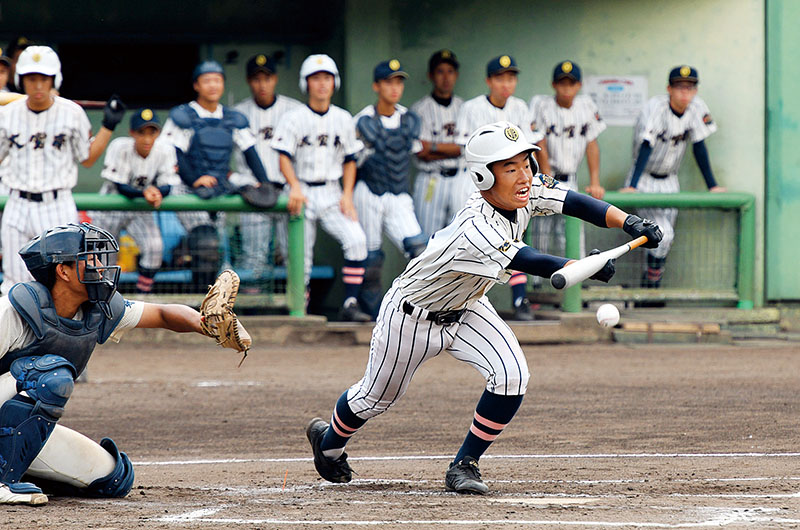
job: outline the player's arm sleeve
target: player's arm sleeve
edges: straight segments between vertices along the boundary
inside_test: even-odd
[[[466,109],[467,105],[463,104],[459,110],[456,122],[456,136],[455,143],[463,147],[465,146],[472,132],[472,124]]]
[[[72,150],[73,158],[76,163],[80,164],[89,158],[91,143],[91,124],[86,113],[81,108],[76,113],[78,124],[71,134],[70,143]]]
[[[291,120],[287,119],[293,113],[287,113],[280,121],[277,126],[273,137],[270,143],[270,147],[292,159],[295,157],[297,146],[297,139],[295,131],[291,124]]]
[[[707,186],[710,189],[717,186],[717,183],[714,177],[711,167],[707,148],[703,139],[693,144],[693,153]]]
[[[486,219],[474,218],[465,222],[463,235],[456,243],[458,247],[452,262],[452,269],[456,271],[488,278],[499,279],[503,275],[520,248],[526,246],[523,242],[511,239],[504,235]]]
[[[160,189],[163,186],[176,186],[180,184],[181,180],[177,172],[177,167],[176,150],[171,146],[167,144],[161,144],[159,149],[163,157],[158,172],[156,183]]]
[[[529,141],[534,144],[536,144],[545,138],[545,134],[538,128],[532,111],[526,104],[524,107],[523,121],[520,125]]]
[[[247,165],[250,169],[257,180],[261,183],[267,183],[268,180],[264,166],[257,152],[255,145],[253,145],[243,152]]]
[[[256,140],[255,136],[249,128],[250,127],[241,127],[233,130],[233,137],[235,145],[243,152],[246,152],[250,147],[254,147],[256,144]]]
[[[144,303],[139,301],[125,300],[125,307],[123,316],[120,320],[113,332],[109,337],[109,339],[116,343],[119,343],[123,335],[128,331],[136,327],[141,319],[144,307]]]
[[[593,100],[587,97],[587,103],[589,114],[591,115],[586,136],[586,141],[588,143],[598,138],[601,133],[606,130],[607,125],[600,115],[599,110]]]
[[[511,261],[508,268],[525,273],[539,276],[545,278],[550,278],[553,273],[565,266],[569,259],[542,253],[529,246],[524,246],[519,250]]]
[[[356,127],[354,121],[348,121],[344,128],[342,141],[345,158],[345,161],[355,160],[355,156],[364,148],[364,144],[356,136]]]
[[[689,109],[694,115],[694,125],[691,130],[691,136],[690,140],[694,143],[701,141],[713,134],[717,130],[717,126],[710,114],[710,111],[707,105],[703,100],[696,96],[692,101]]]
[[[184,129],[180,127],[170,118],[168,118],[162,130],[160,137],[165,141],[184,152],[188,150],[194,132],[190,129]]]
[[[182,150],[177,147],[175,147],[178,171],[179,176],[184,183],[190,187],[192,187],[194,183],[201,175],[197,175],[187,156]]]
[[[101,171],[101,178],[119,184],[123,184],[128,182],[122,165],[120,142],[112,141],[108,147],[105,155],[103,168]]]
[[[629,185],[631,187],[636,188],[639,180],[646,166],[652,151],[652,146],[648,140],[643,140],[640,146]]]
[[[575,217],[599,227],[607,228],[606,215],[607,210],[611,205],[604,201],[596,199],[591,196],[569,189],[564,200],[562,214]]]
[[[116,188],[119,193],[131,199],[144,197],[143,190],[138,189],[128,184],[116,183]]]

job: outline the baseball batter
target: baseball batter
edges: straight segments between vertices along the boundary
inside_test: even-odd
[[[361,293],[361,306],[369,315],[376,316],[382,295],[381,282],[381,272],[384,260],[384,254],[381,248],[384,231],[395,246],[409,258],[415,257],[423,251],[428,238],[421,229],[414,212],[413,202],[409,194],[411,155],[423,148],[418,138],[420,126],[419,117],[398,103],[403,94],[407,75],[397,58],[377,64],[374,70],[373,90],[378,96],[377,104],[366,107],[355,116],[357,136],[365,145],[365,149],[360,153],[354,195],[354,203],[360,223],[366,235],[368,253],[365,278]]]
[[[278,154],[270,145],[279,121],[286,112],[301,105],[297,100],[276,93],[278,78],[276,62],[270,56],[259,54],[250,58],[246,66],[246,76],[252,97],[236,105],[234,109],[240,112],[248,119],[250,131],[256,139],[256,150],[265,167],[267,176],[270,182],[282,191],[286,183],[280,171]],[[258,276],[266,270],[270,241],[275,241],[278,253],[282,258],[286,257],[288,245],[287,218],[284,214],[252,213],[240,213],[243,261],[238,265],[243,269],[252,270]],[[247,166],[242,150],[236,149],[235,154],[237,172],[230,176],[231,182],[238,186],[258,183]],[[274,225],[275,237],[271,238]]]
[[[511,122],[523,130],[530,143],[537,144],[543,148],[535,155],[545,174],[549,173],[546,146],[540,143],[545,137],[539,130],[535,130],[533,121],[529,108],[523,100],[514,96],[517,87],[519,69],[514,58],[508,54],[493,58],[487,65],[487,74],[486,81],[490,94],[476,97],[464,103],[459,112],[456,128],[458,135],[458,143],[463,146],[478,127],[501,121]],[[509,281],[512,291],[513,319],[528,321],[533,320],[526,292],[527,278],[522,272],[515,272]]]
[[[77,181],[79,164],[90,168],[101,155],[110,140],[112,132],[124,115],[124,107],[117,97],[112,97],[106,105],[101,129],[96,136],[91,137],[91,126],[85,111],[72,101],[53,95],[52,88],[58,89],[62,83],[61,64],[55,51],[45,46],[29,46],[20,54],[14,75],[16,84],[23,87],[27,97],[11,102],[0,109],[0,159],[7,160],[7,165],[3,170],[3,182],[10,190],[0,229],[3,252],[3,281],[0,291],[5,295],[14,283],[32,279],[17,252],[31,238],[52,226],[68,222],[77,222],[77,211],[71,192]]]
[[[131,461],[110,438],[103,438],[99,444],[72,430],[57,424],[72,393],[75,379],[84,369],[96,345],[110,340],[117,342],[131,328],[162,328],[180,332],[203,332],[200,313],[186,306],[153,304],[126,300],[116,291],[119,267],[106,265],[119,248],[111,233],[85,223],[80,225],[71,224],[50,228],[24,246],[19,253],[35,280],[14,285],[7,296],[0,299],[0,451],[0,504],[44,504],[48,500],[41,487],[56,486],[61,494],[108,498],[125,497],[135,481]],[[36,483],[19,482],[24,474]]]
[[[313,260],[313,249],[316,238],[316,223],[320,222],[324,230],[341,243],[345,259],[342,274],[346,292],[341,314],[343,320],[367,322],[371,317],[359,309],[358,298],[364,278],[367,249],[366,236],[359,223],[353,200],[356,172],[356,155],[363,146],[357,139],[352,115],[331,103],[331,98],[340,85],[340,76],[335,62],[328,55],[316,54],[306,58],[301,66],[299,84],[302,92],[308,95],[308,103],[286,113],[280,121],[271,145],[279,154],[280,170],[290,187],[288,209],[291,214],[297,214],[305,207],[305,274],[307,287]]]
[[[533,152],[539,148],[527,140],[523,129],[505,121],[478,128],[465,145],[465,160],[477,190],[451,224],[433,235],[424,253],[410,262],[385,296],[372,337],[368,365],[363,378],[340,396],[334,408],[330,423],[315,417],[306,429],[313,450],[315,467],[322,478],[332,482],[349,482],[352,474],[344,449],[347,442],[369,419],[385,411],[403,395],[416,370],[426,361],[444,351],[476,368],[487,382],[465,439],[445,475],[445,488],[461,493],[486,493],[489,489],[481,479],[478,460],[513,418],[521,403],[529,378],[527,362],[513,333],[495,311],[485,294],[494,284],[508,282],[512,269],[547,277],[568,263],[567,259],[540,253],[520,241],[531,216],[564,213],[603,227],[623,228],[630,236],[648,235],[650,247],[657,245],[661,235],[657,226],[594,198],[570,190],[547,175],[538,174]],[[593,278],[609,281],[615,270],[611,260]]]
[[[156,209],[160,207],[162,199],[169,194],[175,186],[179,186],[181,182],[175,170],[176,164],[175,151],[169,144],[157,141],[161,130],[160,119],[151,109],[139,109],[130,118],[130,136],[114,139],[108,147],[101,176],[105,181],[100,190],[101,194],[119,193],[129,198],[143,198]],[[126,230],[136,243],[140,251],[137,290],[142,293],[152,292],[155,275],[162,263],[163,245],[160,231],[152,212],[117,211],[91,212],[94,223],[103,227],[118,238],[121,231]]]
[[[456,122],[463,100],[454,94],[455,84],[458,78],[459,64],[454,53],[446,48],[434,53],[429,59],[428,76],[433,85],[433,91],[412,105],[411,110],[420,117],[421,125],[419,138],[422,143],[422,150],[416,153],[417,173],[414,188],[414,201],[417,218],[424,233],[432,234],[444,227],[463,206],[474,191],[474,187],[467,173],[460,169],[461,146],[457,142]]]
[[[579,94],[581,87],[581,71],[578,65],[571,61],[562,61],[554,68],[552,82],[555,96],[534,96],[529,104],[535,128],[544,132],[545,138],[541,142],[546,144],[551,174],[556,180],[563,182],[572,190],[578,190],[577,172],[585,153],[591,182],[585,191],[598,199],[602,199],[605,191],[599,180],[599,150],[597,138],[606,128],[597,107],[589,96]],[[534,246],[542,252],[549,252],[551,236],[555,237],[563,254],[565,242],[563,218],[543,217],[532,223]],[[581,244],[581,255],[584,255],[582,231]]]
[[[705,102],[697,96],[698,73],[695,68],[684,65],[673,68],[669,73],[667,94],[650,98],[637,120],[634,137],[634,163],[622,192],[677,193],[680,189],[678,173],[688,143],[692,144],[693,153],[710,192],[725,192],[725,188],[718,185],[712,171],[708,153],[704,140],[716,131],[717,127]],[[642,287],[660,288],[666,258],[674,240],[674,227],[678,212],[676,208],[648,208],[639,210],[642,214],[654,219],[664,230],[664,240],[658,248],[648,251],[646,268],[642,281]]]

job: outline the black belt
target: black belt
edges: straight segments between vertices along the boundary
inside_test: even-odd
[[[43,202],[43,193],[38,193],[22,191],[18,191],[18,195],[20,198],[35,202]],[[58,190],[53,190],[53,199],[56,199],[58,196]]]
[[[653,178],[660,179],[664,179],[670,176],[668,175],[670,174],[660,174],[650,173],[650,174]]]
[[[440,171],[440,175],[444,177],[451,177],[455,176],[459,172],[459,168],[452,168],[450,169],[441,169]]]
[[[402,305],[403,312],[409,315],[413,316],[416,312],[420,312],[420,318],[431,321],[439,325],[447,325],[459,322],[466,311],[466,309],[459,310],[433,311],[421,310],[412,305],[408,301],[404,301]]]
[[[553,177],[557,180],[563,182],[567,182],[569,178],[569,175],[565,174],[554,174]]]
[[[327,184],[327,181],[315,182],[310,182],[304,181],[305,184],[310,187],[316,187],[323,186]]]

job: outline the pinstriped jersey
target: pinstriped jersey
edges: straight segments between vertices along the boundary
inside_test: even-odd
[[[411,110],[421,118],[420,140],[437,143],[456,143],[458,136],[456,126],[459,111],[464,102],[459,96],[453,96],[449,105],[445,106],[436,101],[429,93],[411,106]],[[456,157],[432,161],[424,161],[415,157],[415,163],[420,172],[438,172],[444,169],[458,168],[460,158]]]
[[[517,209],[515,219],[511,221],[502,215],[477,192],[472,195],[463,209],[458,212],[451,224],[435,233],[430,239],[424,252],[408,264],[405,270],[395,281],[408,301],[415,305],[431,311],[464,309],[481,298],[496,283],[506,283],[511,276],[511,272],[507,268],[519,249],[525,246],[522,236],[532,216],[552,215],[561,213],[568,188],[548,176],[539,174],[533,177],[529,203],[525,208]]]
[[[711,117],[708,107],[702,99],[695,96],[680,118],[669,107],[669,96],[665,94],[653,97],[647,103],[638,118],[634,138],[634,161],[636,160],[641,143],[647,140],[653,148],[644,172],[659,174],[677,174],[688,143],[695,143],[705,139],[716,131],[717,127]]]
[[[299,180],[307,182],[321,182],[340,179],[343,174],[343,166],[346,157],[352,157],[363,148],[363,144],[356,139],[356,131],[352,115],[347,111],[332,104],[324,114],[317,113],[307,105],[302,105],[285,113],[280,121],[271,145],[273,149],[287,154],[292,157],[295,172]]]
[[[85,111],[73,101],[59,97],[53,97],[53,104],[46,110],[37,113],[29,109],[25,98],[17,100],[4,106],[0,111],[0,158],[9,160],[3,172],[3,183],[14,189],[36,193],[58,189],[72,189],[78,181],[78,165],[89,157],[91,125]]]
[[[266,108],[261,108],[252,97],[238,104],[233,108],[242,113],[248,118],[250,130],[256,139],[256,150],[265,168],[267,176],[270,181],[282,184],[286,182],[279,169],[279,155],[270,145],[277,126],[281,118],[286,112],[302,105],[298,100],[281,95],[276,95],[273,104]],[[246,163],[242,150],[236,149],[235,156],[237,172],[242,175],[247,176],[254,184],[256,180]]]
[[[109,145],[106,152],[101,177],[106,180],[101,189],[101,193],[116,193],[116,184],[126,184],[138,189],[143,190],[151,185],[158,187],[166,185],[172,186],[181,185],[181,180],[176,171],[177,160],[174,148],[165,141],[157,140],[146,158],[141,157],[134,148],[135,140],[131,137],[121,137],[113,140]]]
[[[517,126],[526,134],[528,141],[535,144],[543,139],[544,135],[538,130],[532,130],[533,120],[527,104],[521,99],[511,95],[503,108],[496,107],[489,100],[488,95],[481,95],[467,101],[462,105],[459,112],[456,126],[457,134],[457,144],[465,145],[473,132],[479,127],[500,121],[507,121]]]
[[[585,153],[587,144],[596,139],[607,127],[599,114],[597,107],[591,98],[585,95],[576,95],[570,108],[561,107],[554,96],[534,96],[530,103],[534,128],[543,132],[547,140],[547,149],[549,161],[554,173],[572,175],[576,173]]]

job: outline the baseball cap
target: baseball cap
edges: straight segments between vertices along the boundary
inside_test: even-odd
[[[158,116],[149,108],[145,108],[136,111],[132,116],[130,122],[130,130],[138,131],[145,127],[152,126],[160,130],[161,126]]]
[[[8,67],[10,68],[11,64],[11,59],[7,56],[5,55],[4,51],[1,47],[0,50],[0,63],[4,64]]]
[[[404,78],[408,78],[408,74],[403,69],[398,59],[392,59],[392,60],[380,62],[374,69],[374,80],[375,82],[386,79],[399,76]]]
[[[197,80],[199,76],[209,73],[216,73],[220,74],[225,78],[225,73],[223,68],[221,64],[216,61],[212,60],[206,60],[198,64],[193,71],[192,78],[193,82]]]
[[[699,81],[698,73],[695,68],[687,65],[682,65],[674,68],[670,71],[669,78],[669,85],[679,81],[685,81],[697,84]]]
[[[491,59],[487,65],[487,78],[507,71],[519,72],[519,69],[515,60],[511,55],[502,55]]]
[[[431,73],[435,70],[438,65],[443,63],[447,63],[453,66],[457,70],[459,66],[456,56],[450,49],[443,49],[436,52],[430,57],[428,67],[428,72]]]
[[[566,60],[559,63],[555,68],[553,72],[553,82],[556,82],[564,78],[570,78],[577,82],[581,82],[581,70],[577,64],[568,60]]]
[[[270,56],[263,54],[258,54],[249,59],[246,65],[246,75],[248,79],[260,71],[268,74],[272,74],[276,73],[276,65],[274,60]]]

